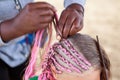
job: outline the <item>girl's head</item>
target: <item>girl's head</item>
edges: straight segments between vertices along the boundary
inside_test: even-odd
[[[105,52],[101,46],[99,46],[98,42],[89,36],[87,35],[77,34],[75,35],[70,37],[59,42],[54,44],[50,49],[48,53],[46,64],[47,64],[52,67],[50,67],[50,68],[53,74],[56,79],[57,80],[105,80],[106,74],[105,72],[107,72],[107,76],[110,77],[110,62]],[[103,65],[103,61],[105,65],[104,67]],[[102,54],[102,58],[101,60],[101,56]]]
[[[41,65],[42,63],[42,69],[40,71],[42,70],[42,73],[39,75],[38,80],[107,80],[106,77],[106,76],[110,78],[110,62],[105,52],[101,46],[99,46],[98,41],[97,41],[89,36],[88,35],[76,34],[74,35],[69,37],[69,38],[62,40],[61,41],[54,44],[49,48],[48,53],[44,55],[43,59]],[[28,74],[28,76],[29,77],[28,73],[30,72],[28,71],[27,72],[26,78]],[[30,68],[27,69],[30,70],[34,67]],[[31,61],[33,61],[32,58]],[[34,74],[33,72],[32,74]]]

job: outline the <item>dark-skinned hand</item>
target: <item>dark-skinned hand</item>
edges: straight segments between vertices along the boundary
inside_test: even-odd
[[[72,4],[69,6],[64,10],[63,11],[60,17],[59,21],[59,25],[57,30],[58,30],[57,34],[61,36],[62,38],[66,38],[70,35],[72,35],[76,33],[82,29],[83,25],[83,17],[84,11],[82,6],[78,4]]]
[[[8,41],[15,38],[28,33],[31,33],[40,29],[42,29],[48,27],[49,23],[51,23],[53,21],[54,13],[56,10],[53,6],[47,3],[43,2],[38,2],[36,3],[30,3],[26,5],[23,9],[17,16],[12,19],[5,21],[1,23],[1,34],[0,34],[2,38],[4,41]]]

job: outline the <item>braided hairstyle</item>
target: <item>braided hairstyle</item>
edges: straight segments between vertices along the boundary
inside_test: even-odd
[[[47,54],[45,55],[44,60],[42,64],[42,67],[43,71],[40,77],[39,76],[39,80],[57,80],[56,77],[57,74],[61,74],[65,72],[71,73],[75,72],[76,73],[82,74],[92,69],[97,69],[101,70],[100,76],[100,80],[106,80],[105,75],[106,70],[107,72],[107,76],[110,77],[110,62],[105,52],[101,46],[100,47],[101,52],[102,50],[103,60],[104,58],[105,69],[102,68],[104,68],[101,64],[102,62],[100,58],[100,54],[97,45],[97,41],[90,37],[91,36],[81,34],[78,34],[74,35],[69,37],[69,38],[61,40],[61,41],[56,43],[52,45]],[[46,78],[44,77],[45,75],[46,77]]]
[[[99,43],[94,39],[90,37],[90,36],[77,33],[77,34],[74,35],[67,38],[68,39],[63,39],[60,41],[55,43],[49,48],[47,50],[43,56],[42,54],[42,59],[40,63],[40,67],[38,71],[41,73],[38,76],[38,80],[55,80],[59,79],[57,77],[58,74],[61,75],[65,73],[67,74],[65,75],[69,75],[68,73],[76,75],[80,75],[89,72],[87,71],[96,70],[100,70],[100,80],[109,80],[106,77],[110,78],[110,62],[107,56],[107,55],[102,47],[97,45]],[[33,50],[33,52],[31,56],[30,62],[26,70],[25,75],[25,80],[27,80],[32,77],[35,76],[35,66],[36,58],[39,52],[38,50],[40,50],[35,46],[37,45],[34,45]],[[104,63],[105,66],[101,65]],[[102,58],[101,60],[101,55],[102,53]],[[42,40],[41,36],[40,37]],[[38,40],[40,39],[35,39]],[[42,31],[41,32],[42,34]],[[100,52],[101,50],[101,53]]]

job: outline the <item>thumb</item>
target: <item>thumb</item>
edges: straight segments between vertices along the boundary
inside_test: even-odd
[[[56,38],[57,40],[61,40],[62,36],[62,33],[61,33],[59,28],[58,25],[59,27],[58,22],[58,17],[56,13],[55,12],[55,16],[53,17],[55,17],[53,23],[54,23],[54,27],[56,32]]]

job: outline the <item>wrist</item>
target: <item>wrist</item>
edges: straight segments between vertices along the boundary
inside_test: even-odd
[[[74,3],[70,5],[65,9],[75,10],[79,13],[83,15],[84,17],[84,7],[82,5],[75,3]]]
[[[2,23],[1,21],[0,30],[0,34],[3,41],[4,42],[5,42],[9,41],[8,37],[9,38],[11,34],[12,33],[8,34],[10,30],[11,33],[11,29],[7,26],[9,26],[8,21],[3,21]]]
[[[5,44],[4,43],[4,42],[2,38],[1,37],[1,26],[2,22],[0,22],[0,46]]]
[[[3,41],[3,42],[7,42],[19,36],[18,32],[15,30],[14,25],[14,20],[12,18],[11,20],[7,20],[0,23],[0,35]]]
[[[83,8],[85,6],[86,0],[64,0],[64,7],[66,8],[70,5],[74,3],[76,3],[82,5]]]
[[[3,27],[3,23],[5,22],[1,22],[0,25],[0,36],[2,41],[5,42],[7,41],[4,39]]]

